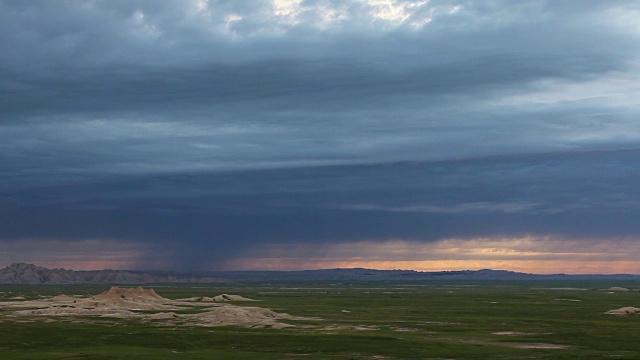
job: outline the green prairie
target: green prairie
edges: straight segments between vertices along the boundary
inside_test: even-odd
[[[0,307],[0,359],[7,359],[259,359],[603,359],[640,359],[640,315],[631,314],[625,316],[605,315],[606,311],[626,306],[640,306],[640,291],[614,292],[603,290],[613,286],[640,288],[638,283],[572,282],[531,282],[519,283],[491,282],[463,283],[283,283],[151,285],[159,295],[172,299],[196,296],[212,296],[224,293],[236,294],[259,300],[251,305],[314,319],[302,321],[284,321],[299,327],[285,329],[232,327],[166,326],[160,322],[92,317],[14,317]],[[36,286],[0,285],[0,302],[19,296],[29,299],[62,294],[89,296],[107,289],[108,285],[40,285]]]

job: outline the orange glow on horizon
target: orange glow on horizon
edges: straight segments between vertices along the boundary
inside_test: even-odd
[[[570,274],[616,274],[621,273],[640,274],[640,245],[635,239],[597,240],[571,240],[529,236],[518,238],[447,239],[434,242],[424,242],[397,240],[382,242],[371,241],[316,244],[271,244],[254,248],[243,257],[228,261],[225,265],[225,270],[295,270],[345,268],[365,268],[387,270],[395,269],[425,271],[476,270],[484,269],[505,270],[528,273],[543,274],[565,273]]]
[[[430,272],[435,271],[478,270],[484,269],[507,270],[518,272],[538,274],[555,274],[559,273],[572,274],[640,274],[640,264],[636,261],[624,261],[616,262],[602,261],[585,263],[584,261],[564,261],[560,262],[551,260],[489,261],[450,260],[438,261],[363,261],[359,260],[347,261],[335,261],[319,259],[300,259],[252,258],[250,259],[238,259],[230,261],[225,265],[225,270],[263,270],[286,271],[343,268],[363,268],[383,270],[410,270]]]

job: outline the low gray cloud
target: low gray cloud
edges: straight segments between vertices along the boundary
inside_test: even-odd
[[[554,234],[570,239],[583,237],[622,238],[636,235],[640,229],[637,222],[640,200],[637,184],[640,179],[640,171],[631,165],[639,160],[640,153],[636,150],[515,156],[438,162],[323,167],[119,177],[110,181],[32,189],[3,195],[3,202],[10,209],[3,212],[2,224],[4,238],[48,238],[79,240],[90,238],[122,239],[154,244],[174,253],[177,267],[205,266],[234,256],[258,244],[273,242],[305,243],[374,240],[397,238],[419,241],[435,241],[446,237],[513,236]]]

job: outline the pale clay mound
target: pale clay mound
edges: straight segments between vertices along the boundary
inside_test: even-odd
[[[269,309],[256,307],[243,307],[226,305],[219,307],[211,308],[209,311],[202,313],[185,316],[194,322],[192,323],[199,326],[217,326],[234,325],[246,327],[273,327],[277,328],[292,327],[293,325],[276,322],[280,319],[287,319],[291,320],[300,319],[290,315],[281,313],[276,313]]]
[[[222,294],[214,297],[214,301],[255,301],[255,300],[247,298],[237,295]]]
[[[256,300],[237,295],[222,294],[214,297],[208,297],[204,296],[200,297],[194,297],[188,298],[178,299],[178,301],[189,301],[196,302],[194,301],[205,302],[215,302],[238,301],[256,301]]]
[[[177,301],[196,302],[212,302],[215,300],[211,297],[202,296],[200,297],[194,297],[177,299]]]
[[[215,298],[200,297],[175,300],[171,300],[158,295],[153,289],[112,287],[112,288],[96,296],[84,298],[62,295],[44,299],[27,301],[0,302],[0,308],[14,311],[5,313],[9,316],[94,316],[120,318],[134,318],[164,322],[168,325],[211,326],[269,327],[281,328],[294,326],[279,322],[279,320],[305,320],[305,318],[295,317],[287,314],[274,312],[269,309],[256,307],[244,307],[227,304],[212,303]],[[207,307],[203,312],[194,314],[180,314],[172,311],[187,310],[195,306],[202,307],[203,305]],[[240,296],[222,294],[223,301],[248,301],[252,300]],[[137,310],[163,311],[158,313],[141,313]],[[164,310],[174,310],[168,312]]]
[[[107,300],[120,298],[135,301],[152,301],[156,300],[165,301],[170,300],[160,296],[152,289],[145,289],[141,287],[133,288],[122,288],[115,286],[100,294],[93,297],[95,299],[103,299]]]
[[[631,291],[627,288],[621,287],[615,287],[615,286],[607,289],[608,291],[621,292],[626,292]]]
[[[494,332],[492,333],[493,335],[506,336],[523,336],[534,335],[536,334],[522,332],[516,331],[502,331],[498,332]]]
[[[624,315],[638,313],[640,312],[640,308],[632,307],[623,307],[621,308],[612,310],[605,312],[605,314],[618,315]]]
[[[514,343],[510,344],[503,344],[501,345],[514,348],[527,349],[567,349],[571,348],[571,346],[565,345],[545,343]]]

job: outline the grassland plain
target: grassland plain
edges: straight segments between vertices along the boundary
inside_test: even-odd
[[[162,296],[173,299],[229,293],[260,300],[251,304],[298,316],[317,318],[303,321],[286,321],[299,327],[286,329],[225,327],[163,326],[160,322],[88,317],[49,318],[45,317],[9,317],[7,311],[0,310],[0,359],[227,359],[563,359],[640,359],[640,315],[616,316],[603,313],[614,308],[640,305],[640,291],[616,292],[602,290],[614,286],[640,289],[639,283],[575,282],[529,282],[518,283],[501,282],[359,283],[271,283],[181,284],[150,285]],[[0,287],[0,302],[16,298],[34,299],[61,294],[91,296],[107,289],[107,285],[5,285]]]

